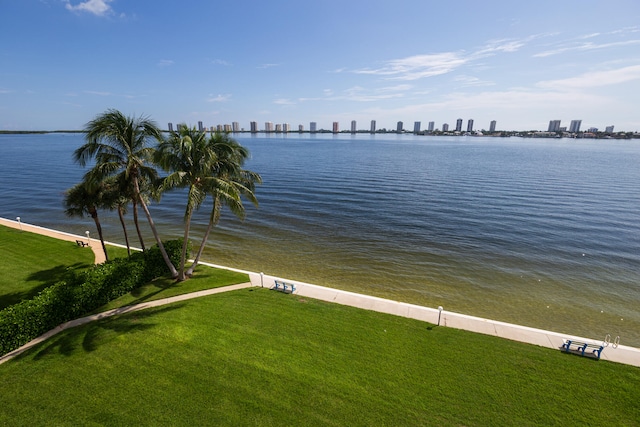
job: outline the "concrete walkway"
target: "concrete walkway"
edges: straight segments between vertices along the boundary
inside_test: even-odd
[[[106,261],[106,257],[99,239],[89,239],[85,236],[79,236],[68,233],[53,230],[17,221],[0,218],[0,224],[5,226],[23,230],[24,231],[43,235],[54,238],[73,242],[80,241],[87,243],[95,255],[95,264],[100,264]]]

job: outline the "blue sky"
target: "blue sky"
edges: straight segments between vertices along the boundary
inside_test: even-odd
[[[488,128],[491,119],[503,130],[546,129],[550,119],[561,119],[564,126],[574,119],[582,119],[582,128],[615,125],[615,130],[640,131],[640,0],[541,0],[535,1],[495,0],[368,0],[276,1],[71,0],[1,0],[0,13],[0,129],[80,129],[93,117],[111,107],[130,115],[147,115],[166,128],[166,122],[196,124],[200,119],[208,126],[238,121],[245,129],[254,119],[262,130],[266,121],[309,127],[310,120],[329,130],[335,120],[346,130],[355,119],[359,129],[367,129],[374,118],[380,128],[394,128],[400,119],[412,130],[414,121],[429,122],[455,124],[456,118],[475,119],[475,129]]]

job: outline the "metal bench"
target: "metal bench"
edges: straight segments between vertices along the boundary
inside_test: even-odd
[[[76,243],[77,245],[82,247],[89,246],[89,243],[84,242],[80,240],[76,240]]]
[[[604,348],[604,344],[599,344],[589,343],[570,339],[568,340],[563,340],[564,342],[560,349],[568,353],[578,354],[584,356],[600,359],[601,353]]]
[[[279,280],[275,280],[275,285],[272,289],[286,293],[293,293],[296,289],[295,285],[290,283],[287,283],[283,281]]]

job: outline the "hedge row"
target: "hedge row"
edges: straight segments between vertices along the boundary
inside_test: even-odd
[[[21,346],[48,331],[65,322],[82,316],[146,283],[169,272],[158,247],[154,246],[146,251],[134,253],[129,258],[119,258],[91,268],[81,273],[71,273],[65,279],[45,289],[32,299],[23,301],[0,311],[0,355],[5,354]],[[181,252],[181,241],[173,240],[164,243],[165,248],[174,265],[178,265]]]

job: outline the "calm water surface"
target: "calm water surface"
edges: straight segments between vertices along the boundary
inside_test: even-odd
[[[247,167],[263,175],[264,184],[258,188],[259,208],[250,207],[244,223],[226,214],[212,237],[205,257],[211,262],[428,306],[537,327],[601,339],[608,333],[621,336],[621,344],[640,346],[640,141],[448,137],[442,138],[405,135],[289,135],[240,135],[236,138],[250,149],[253,156]],[[78,134],[0,135],[0,216],[11,219],[20,216],[23,221],[83,235],[86,229],[96,235],[91,219],[65,218],[62,206],[62,192],[80,180],[85,171],[72,163],[71,154],[84,140]],[[183,194],[170,194],[150,209],[166,237],[180,236]],[[116,216],[105,212],[103,219],[108,240],[123,242]],[[200,236],[207,220],[208,204],[195,219],[194,239]]]

